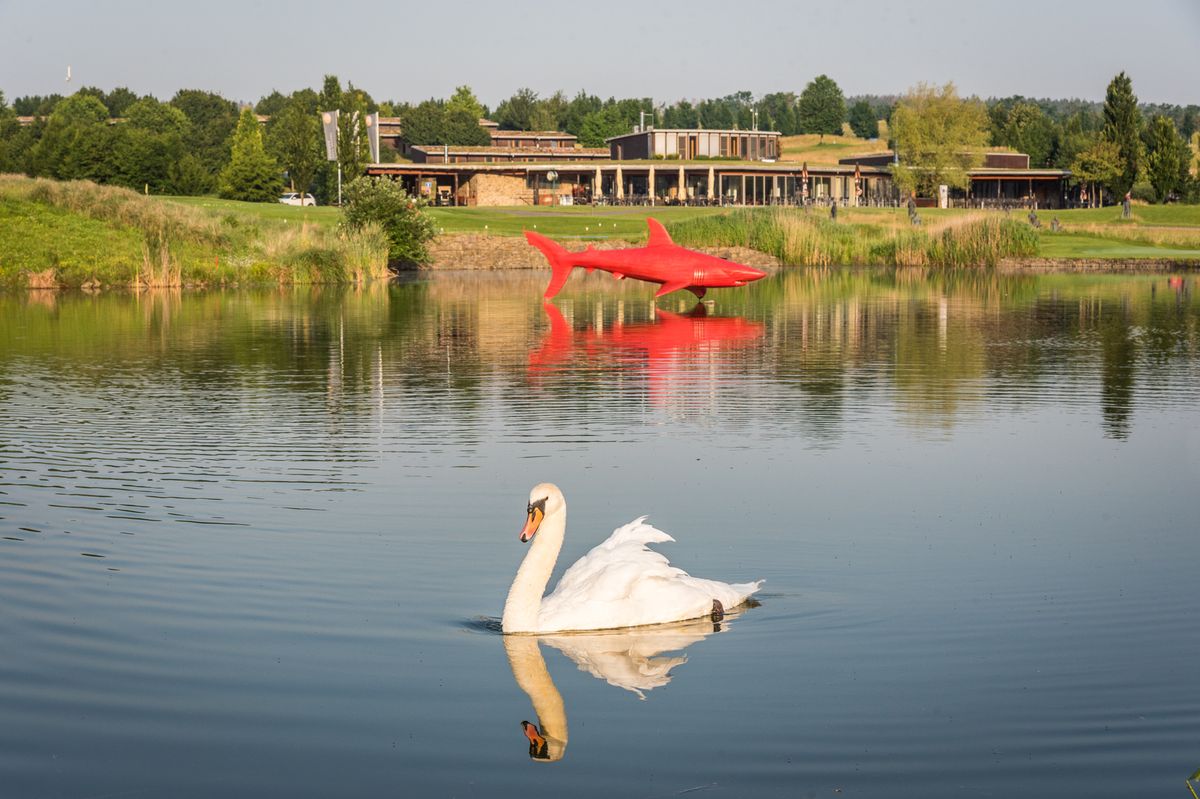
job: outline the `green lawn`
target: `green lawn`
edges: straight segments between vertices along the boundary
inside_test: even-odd
[[[323,224],[335,224],[340,218],[340,212],[336,207],[328,206],[306,207],[292,206],[279,203],[255,203],[221,199],[208,196],[193,197],[189,196],[164,196],[163,200],[223,213],[246,214],[262,219],[284,221],[311,222]]]
[[[1192,259],[1200,260],[1200,249],[1179,249],[1081,234],[1061,233],[1042,233],[1039,254],[1047,258],[1114,259],[1165,258],[1185,260]]]
[[[1039,215],[1045,220],[1057,216],[1062,223],[1093,224],[1200,227],[1200,205],[1135,205],[1132,210],[1132,220],[1122,220],[1122,210],[1120,206],[1089,209],[1051,210],[1039,210]]]

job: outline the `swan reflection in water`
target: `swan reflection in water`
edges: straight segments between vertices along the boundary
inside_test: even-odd
[[[669,683],[673,677],[672,670],[687,662],[686,648],[723,629],[723,625],[740,614],[739,609],[726,613],[722,622],[701,619],[667,625],[598,632],[537,635],[503,635],[503,643],[516,683],[529,697],[537,721],[522,720],[521,726],[529,745],[529,757],[537,761],[556,761],[563,758],[568,740],[568,727],[564,701],[548,671],[539,644],[546,644],[562,652],[584,672],[644,699],[645,693]]]

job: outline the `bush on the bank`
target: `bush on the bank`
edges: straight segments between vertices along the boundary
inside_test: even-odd
[[[426,244],[432,240],[436,232],[433,221],[424,211],[425,203],[418,198],[409,197],[399,182],[386,178],[364,176],[354,180],[345,187],[343,194],[344,226],[357,231],[370,224],[375,224],[382,228],[389,242],[389,262],[422,264],[429,260]]]

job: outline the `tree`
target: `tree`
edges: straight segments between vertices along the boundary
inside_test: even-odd
[[[841,90],[833,80],[822,74],[810,82],[801,93],[798,103],[798,112],[801,132],[806,133],[829,134],[836,135],[842,133],[842,126],[846,119],[845,99]]]
[[[316,111],[311,109],[308,97],[292,96],[271,118],[266,131],[265,144],[267,150],[287,172],[293,191],[308,192],[325,157],[321,126]]]
[[[491,137],[489,132],[478,124],[480,117],[469,111],[459,108],[452,108],[447,104],[444,120],[445,143],[450,145],[469,146],[489,146],[491,142]]]
[[[424,202],[408,196],[399,182],[385,177],[362,176],[351,181],[344,190],[343,224],[350,229],[358,230],[369,224],[379,224],[389,239],[389,262],[425,263],[428,259],[426,245],[436,234],[434,223],[424,211]]]
[[[272,116],[282,111],[290,99],[277,90],[272,90],[272,92],[259,100],[255,105],[254,109],[257,114]]]
[[[186,153],[169,166],[167,175],[169,191],[174,194],[192,196],[205,194],[213,190],[214,184],[213,178],[199,158],[191,153]]]
[[[365,120],[371,102],[369,96],[349,82],[346,91],[342,93],[338,129],[338,162],[342,169],[343,179],[352,179],[362,174],[370,156]]]
[[[759,102],[757,106],[760,114],[760,128],[770,130],[777,131],[786,136],[795,135],[799,130],[799,122],[796,111],[797,98],[793,92],[779,92],[766,94]],[[694,123],[686,127],[694,127]]]
[[[531,130],[538,101],[538,94],[529,88],[521,88],[511,97],[501,102],[496,111],[495,118],[502,129],[517,130]]]
[[[848,120],[851,128],[858,137],[866,139],[873,139],[878,138],[879,134],[878,120],[869,103],[864,99],[860,99],[849,109]]]
[[[922,83],[913,88],[898,102],[891,119],[891,133],[895,141],[899,163],[893,166],[894,180],[903,191],[917,191],[921,196],[933,196],[941,184],[966,189],[970,186],[969,170],[981,165],[987,141],[987,113],[982,103],[976,99],[960,99],[953,84],[949,83],[939,88]]]
[[[108,109],[110,117],[117,118],[125,116],[126,109],[139,99],[133,91],[126,87],[118,87],[109,92],[103,97],[103,101]]]
[[[1065,119],[1057,132],[1051,163],[1055,168],[1068,168],[1080,153],[1092,147],[1101,134],[1102,122],[1099,113],[1081,109]]]
[[[604,147],[608,138],[629,132],[630,128],[628,123],[622,116],[617,106],[613,105],[592,113],[584,117],[578,135],[579,144],[584,147]]]
[[[589,114],[600,111],[604,106],[603,101],[597,96],[589,95],[581,90],[568,104],[561,124],[563,130],[579,137],[580,135],[584,118]]]
[[[1096,186],[1110,185],[1119,176],[1122,166],[1119,148],[1115,143],[1100,137],[1088,148],[1080,152],[1070,164],[1071,179],[1074,184],[1093,184],[1093,189],[1090,195],[1093,203],[1098,200]]]
[[[190,123],[186,115],[176,107],[158,101],[150,96],[136,101],[128,106],[125,114],[128,126],[159,135],[176,135],[182,143],[190,132]]]
[[[183,112],[191,123],[190,132],[185,140],[186,150],[200,159],[211,175],[216,176],[228,160],[231,152],[230,139],[238,123],[238,113],[236,104],[214,93],[197,90],[179,90],[169,103]]]
[[[462,111],[472,116],[478,127],[478,120],[484,117],[484,110],[482,105],[478,100],[469,85],[457,86],[454,93],[445,104],[447,113],[454,111]]]
[[[1038,105],[1022,100],[1018,100],[1010,105],[998,105],[992,109],[992,144],[999,146],[1006,146],[1029,155],[1031,167],[1045,167],[1049,165],[1055,145],[1055,126]]]
[[[401,131],[404,142],[409,145],[434,145],[446,143],[446,115],[444,106],[438,101],[431,98],[405,111],[402,117]],[[480,127],[476,120],[475,127]]]
[[[1146,151],[1146,170],[1149,181],[1154,188],[1159,201],[1164,202],[1180,187],[1181,174],[1190,157],[1190,150],[1179,136],[1174,122],[1170,117],[1159,115],[1152,119],[1147,131]]]
[[[105,138],[108,116],[107,107],[92,94],[80,92],[65,99],[57,104],[47,120],[44,132],[30,154],[30,169],[35,176],[44,176],[62,179],[70,179],[84,176],[77,171],[78,167],[67,158],[73,151]]]
[[[1136,180],[1143,153],[1140,135],[1141,117],[1136,97],[1133,93],[1131,79],[1122,71],[1108,85],[1103,111],[1104,121],[1104,135],[1107,140],[1116,144],[1120,155],[1121,171],[1109,186],[1115,195],[1123,195],[1130,190]]]
[[[282,185],[279,168],[274,159],[266,153],[258,120],[252,109],[247,108],[242,111],[233,137],[229,163],[221,172],[219,186],[220,194],[223,198],[255,202],[273,202],[278,200]]]
[[[17,171],[16,159],[14,150],[20,126],[16,119],[16,114],[8,107],[2,90],[0,90],[0,173]]]

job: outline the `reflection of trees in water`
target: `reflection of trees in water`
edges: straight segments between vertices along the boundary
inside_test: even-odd
[[[384,414],[452,443],[477,441],[488,426],[522,425],[526,416],[560,429],[579,417],[623,427],[650,414],[726,429],[787,427],[814,441],[836,440],[849,422],[845,417],[866,404],[894,403],[915,426],[931,430],[951,427],[966,408],[1084,400],[1097,404],[1109,435],[1126,436],[1141,385],[1171,394],[1179,371],[1156,367],[1197,356],[1197,309],[1191,298],[1195,278],[1066,275],[1008,276],[986,271],[788,269],[746,290],[714,293],[705,321],[680,322],[692,304],[673,296],[652,304],[652,287],[596,274],[574,281],[555,304],[568,330],[554,362],[537,372],[531,362],[555,334],[540,303],[543,272],[449,274],[393,285],[186,292],[11,294],[0,299],[0,373],[53,362],[56,380],[85,392],[110,384],[168,386],[220,399],[237,393],[316,406],[329,429]]]

